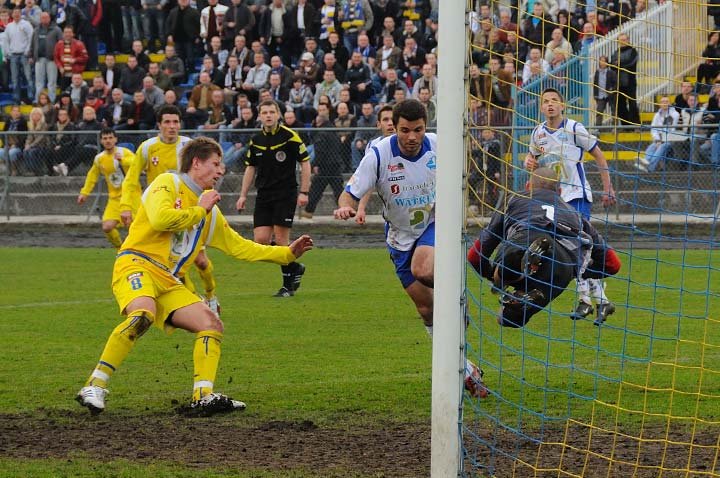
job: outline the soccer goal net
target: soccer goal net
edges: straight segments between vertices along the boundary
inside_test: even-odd
[[[720,171],[720,6],[717,1],[606,0],[493,0],[467,2],[467,66],[466,249],[471,247],[493,214],[503,214],[513,196],[530,197],[525,159],[532,146],[539,162],[556,146],[560,164],[578,147],[585,165],[560,174],[561,189],[571,188],[574,174],[587,179],[592,189],[591,224],[616,253],[622,267],[615,275],[580,285],[574,280],[521,327],[503,327],[497,322],[502,301],[527,301],[522,283],[485,280],[468,262],[465,268],[466,327],[464,347],[468,358],[482,368],[490,396],[482,400],[463,394],[459,476],[542,477],[720,477],[720,261],[718,231]],[[563,121],[557,129],[540,124],[554,114],[544,106],[543,93],[549,87],[558,93]],[[616,203],[604,208],[598,150],[606,160]],[[584,137],[565,126],[584,127]]]

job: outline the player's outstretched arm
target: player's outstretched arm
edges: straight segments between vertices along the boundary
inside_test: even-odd
[[[346,220],[355,216],[357,212],[356,209],[358,206],[358,201],[351,195],[347,191],[343,191],[340,196],[338,200],[338,209],[334,210],[334,215],[335,219]]]
[[[289,247],[294,256],[297,258],[301,257],[304,253],[312,249],[314,245],[312,238],[308,235],[302,235],[290,244]]]

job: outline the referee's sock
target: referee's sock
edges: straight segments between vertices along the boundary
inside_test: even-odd
[[[102,388],[106,388],[112,374],[123,362],[134,346],[136,342],[148,329],[152,324],[154,317],[152,313],[146,310],[136,310],[114,329],[107,341],[96,368],[86,382],[86,386],[98,386]]]
[[[194,372],[193,401],[199,400],[204,396],[212,393],[221,353],[221,343],[223,335],[221,332],[209,330],[197,332],[193,350]]]
[[[107,232],[104,233],[108,241],[118,250],[121,246],[122,242],[121,237],[119,231],[115,228],[114,227],[111,231]]]
[[[204,269],[197,267],[198,272],[202,281],[204,285],[205,292],[205,296],[208,300],[215,296],[216,282],[213,273],[214,269],[212,261],[207,257],[207,267]]]

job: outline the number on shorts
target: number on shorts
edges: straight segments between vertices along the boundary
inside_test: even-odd
[[[548,205],[544,205],[540,206],[545,210],[545,214],[546,216],[549,220],[554,222],[554,218],[555,210],[554,206]]]
[[[141,279],[138,277],[131,279],[130,283],[132,290],[137,290],[142,288],[142,286]]]

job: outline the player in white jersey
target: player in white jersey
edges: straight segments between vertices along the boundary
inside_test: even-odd
[[[371,140],[367,145],[365,151],[366,156],[370,151],[371,153],[373,147],[379,143],[383,139],[395,133],[395,128],[393,124],[392,114],[393,108],[391,105],[385,105],[378,111],[377,122],[377,127],[380,129],[381,135]],[[355,218],[355,222],[361,225],[365,224],[366,216],[366,207],[372,194],[372,190],[364,195],[359,202]]]
[[[551,167],[560,173],[561,198],[574,207],[585,219],[589,220],[592,203],[592,192],[585,173],[583,158],[586,151],[595,159],[603,184],[602,204],[607,208],[615,203],[615,193],[610,180],[607,161],[598,144],[597,138],[588,132],[584,125],[564,116],[564,100],[560,92],[552,88],[546,88],[541,95],[541,110],[546,119],[533,130],[530,140],[529,151],[525,160],[525,166],[530,172],[540,166]],[[578,290],[580,300],[573,315],[573,319],[582,319],[593,313],[592,298],[597,301],[597,317],[594,323],[600,326],[615,310],[615,305],[605,296],[604,285],[599,279],[578,280]]]
[[[436,134],[425,133],[427,118],[426,109],[418,100],[403,100],[394,107],[392,118],[397,133],[378,141],[364,157],[338,200],[339,207],[333,212],[336,219],[346,220],[356,215],[359,200],[375,188],[384,205],[383,213],[386,223],[386,243],[398,277],[415,306],[431,336],[433,323],[434,250],[436,176]],[[466,361],[465,386],[473,396],[483,397],[487,395],[487,390],[482,382],[482,373],[472,362]]]

